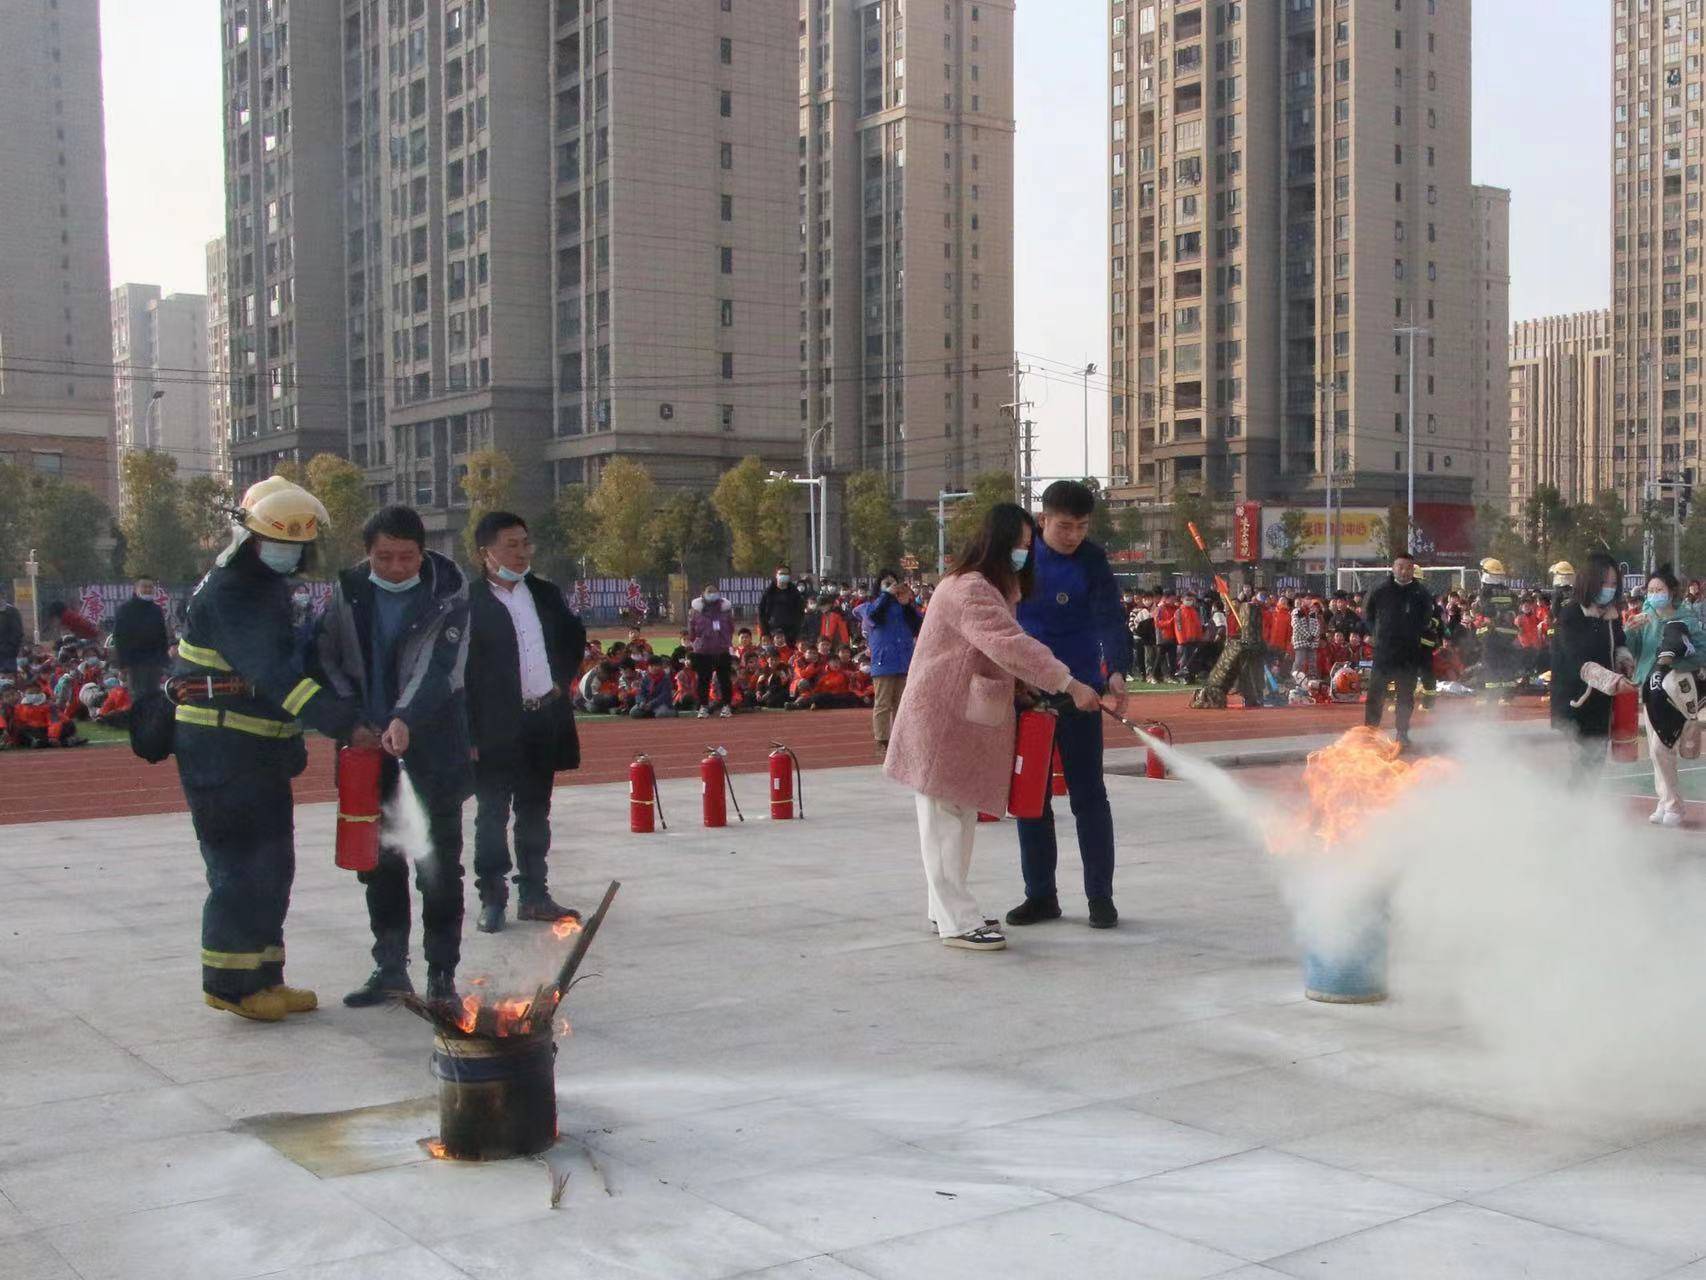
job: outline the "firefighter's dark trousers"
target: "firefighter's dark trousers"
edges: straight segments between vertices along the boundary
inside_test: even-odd
[[[249,772],[219,787],[183,786],[204,861],[208,886],[202,921],[202,971],[204,992],[231,1001],[282,983],[285,956],[283,932],[294,874],[293,808],[290,778],[280,775]]]

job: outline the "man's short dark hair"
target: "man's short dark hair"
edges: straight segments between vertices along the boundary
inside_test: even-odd
[[[1057,480],[1049,485],[1044,491],[1041,498],[1043,512],[1075,518],[1087,518],[1093,513],[1096,500],[1095,493],[1087,486],[1080,482],[1068,480]]]
[[[1394,555],[1393,559],[1395,564],[1399,560],[1408,560],[1414,563],[1415,559],[1414,555],[1408,550],[1401,550]]]
[[[476,526],[475,533],[475,547],[483,548],[489,545],[501,534],[510,528],[519,527],[526,531],[528,527],[524,519],[513,512],[501,511],[492,511],[483,516]]]
[[[426,530],[420,515],[412,508],[402,505],[389,505],[375,512],[364,524],[362,534],[365,548],[371,550],[378,536],[382,535],[399,540],[414,541],[424,552],[426,539]]]

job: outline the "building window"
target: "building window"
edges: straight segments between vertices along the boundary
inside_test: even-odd
[[[724,90],[720,94],[720,116],[727,118],[732,116],[732,92]]]
[[[732,353],[724,353],[721,357],[721,376],[725,381],[734,379],[734,357]]]
[[[733,196],[723,194],[720,198],[720,212],[721,220],[725,222],[733,222]]]
[[[720,167],[724,170],[733,170],[733,145],[727,141],[720,144]]]
[[[732,327],[734,323],[734,305],[732,300],[720,300],[720,320],[722,327]]]
[[[720,60],[723,65],[732,65],[732,40],[726,37],[721,39],[720,44]]]
[[[720,267],[722,275],[732,274],[733,268],[733,252],[732,247],[725,246],[720,248]]]

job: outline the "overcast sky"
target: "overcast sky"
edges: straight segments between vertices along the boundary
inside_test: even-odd
[[[1106,0],[1018,0],[1016,346],[1038,373],[1025,386],[1039,426],[1041,474],[1078,474],[1083,466],[1083,393],[1071,370],[1105,362],[1106,42]],[[1609,300],[1609,0],[1549,0],[1541,23],[1531,0],[1475,0],[1474,180],[1512,189],[1512,319],[1605,306]],[[102,0],[112,280],[157,283],[169,291],[205,291],[204,243],[223,229],[217,0]],[[1105,467],[1106,399],[1091,394],[1092,469]]]

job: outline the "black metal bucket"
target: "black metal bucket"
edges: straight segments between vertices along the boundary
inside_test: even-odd
[[[554,1063],[557,1045],[548,1030],[543,1034],[513,1037],[467,1037],[435,1036],[432,1071],[439,1084],[440,1140],[444,1157],[468,1160],[494,1160],[534,1154],[549,1148],[557,1138]]]

